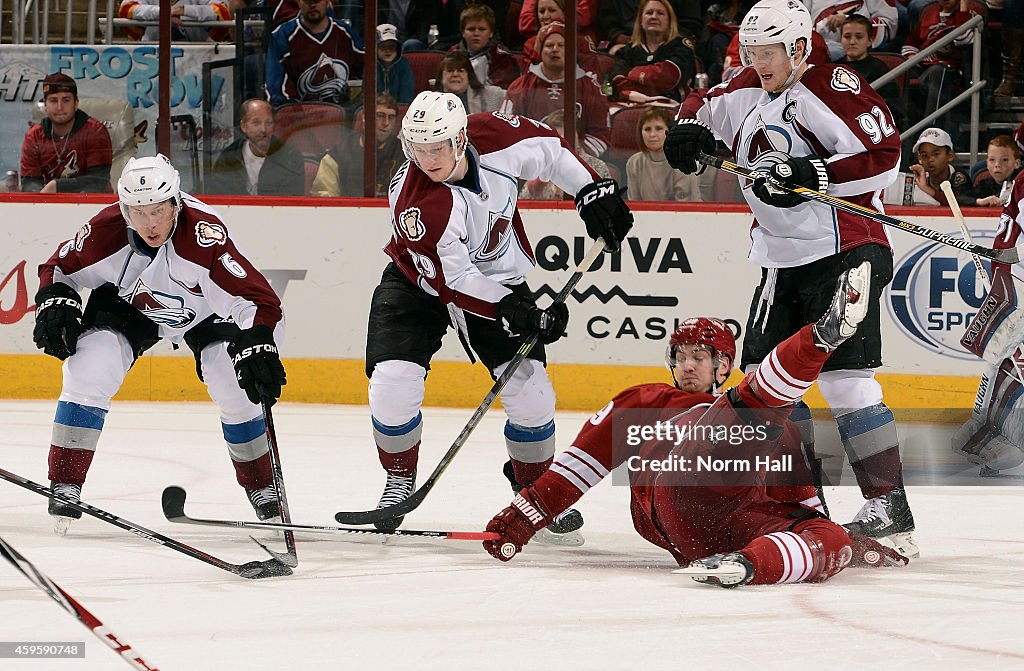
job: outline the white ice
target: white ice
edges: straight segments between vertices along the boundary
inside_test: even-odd
[[[508,565],[495,561],[475,542],[309,535],[299,537],[299,566],[293,576],[251,582],[87,517],[75,522],[66,538],[54,537],[43,497],[0,480],[0,535],[162,671],[308,669],[514,669],[518,671],[596,669],[1024,669],[1024,482],[1010,478],[988,487],[950,454],[945,469],[961,475],[964,486],[909,487],[922,558],[901,569],[847,570],[826,584],[717,589],[671,574],[672,559],[631,530],[627,488],[602,482],[581,501],[587,544],[574,550],[531,545]],[[242,531],[169,524],[159,506],[162,488],[173,483],[188,489],[187,511],[198,517],[255,519],[230,467],[212,404],[114,403],[83,495],[84,501],[235,563],[266,558]],[[333,524],[334,511],[372,508],[382,484],[365,407],[280,404],[274,409],[292,518],[303,524]],[[478,530],[512,498],[503,476],[502,413],[488,415],[422,506],[404,524],[411,529]],[[86,657],[74,660],[0,660],[0,669],[21,671],[116,670],[130,668],[6,562],[0,562],[0,641],[85,641]],[[44,485],[53,401],[4,401],[0,403],[0,466]],[[421,473],[432,469],[468,418],[469,409],[426,409]],[[862,502],[855,487],[828,490],[834,517],[849,519]],[[566,447],[586,415],[559,413],[559,444]],[[932,430],[912,427],[900,429],[926,443]]]

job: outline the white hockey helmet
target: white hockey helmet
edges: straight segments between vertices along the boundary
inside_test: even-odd
[[[752,65],[746,48],[753,46],[765,46],[775,44],[782,44],[787,52],[794,70],[805,62],[811,51],[812,21],[806,6],[799,0],[762,0],[751,7],[744,18],[739,29],[739,42],[741,61],[744,66]],[[802,39],[805,45],[803,59],[796,61],[796,43]]]
[[[171,200],[175,210],[175,221],[181,207],[180,184],[180,174],[162,153],[152,157],[130,158],[125,166],[117,183],[117,190],[121,211],[127,223],[131,224],[128,208],[134,206],[153,204]]]
[[[455,152],[455,163],[457,167],[464,155],[468,144],[467,129],[468,121],[465,107],[460,99],[452,93],[429,91],[425,91],[418,94],[411,104],[402,121],[402,142],[405,155],[411,161],[416,162],[413,150],[414,145],[449,141]]]

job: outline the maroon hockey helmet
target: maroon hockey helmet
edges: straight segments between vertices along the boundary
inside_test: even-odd
[[[666,352],[666,364],[670,371],[674,372],[675,360],[675,351],[678,346],[684,344],[695,344],[709,348],[714,356],[723,354],[728,356],[730,372],[735,361],[736,349],[735,333],[722,319],[706,317],[697,317],[683,320],[671,335]]]

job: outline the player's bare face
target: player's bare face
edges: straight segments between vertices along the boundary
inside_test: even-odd
[[[165,201],[160,203],[127,207],[131,226],[143,239],[148,246],[155,248],[162,246],[169,239],[174,222],[175,207],[171,201]]]
[[[448,178],[453,173],[456,163],[455,149],[450,141],[443,141],[434,143],[416,144],[412,147],[413,156],[418,167],[434,182],[441,182]]]
[[[539,25],[543,26],[555,21],[564,22],[564,14],[561,8],[552,0],[539,0],[537,4],[537,13]]]
[[[678,388],[682,391],[689,393],[708,393],[714,385],[716,372],[715,359],[711,351],[702,345],[684,344],[676,348],[675,372]]]
[[[989,145],[987,153],[986,164],[988,170],[992,178],[998,183],[1000,183],[1010,178],[1012,174],[1020,165],[1020,161],[1015,157],[1011,148],[997,145]]]
[[[74,94],[67,92],[61,92],[47,95],[44,102],[44,112],[54,126],[58,134],[65,134],[73,124],[75,114],[78,108],[78,101]]]
[[[782,44],[745,47],[752,66],[760,78],[762,89],[770,93],[779,92],[783,90],[793,72],[792,64],[790,58]]]

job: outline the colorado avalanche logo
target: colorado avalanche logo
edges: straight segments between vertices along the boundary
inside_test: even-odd
[[[204,221],[199,221],[196,225],[195,229],[197,242],[201,247],[211,247],[215,245],[225,245],[228,237],[225,229],[221,224]]]
[[[140,280],[134,290],[130,300],[131,305],[141,312],[154,323],[167,326],[171,328],[182,329],[188,326],[195,320],[196,312],[192,309],[186,306],[183,297],[152,290]]]
[[[300,100],[310,100],[340,104],[347,102],[349,97],[349,65],[342,60],[330,58],[327,54],[322,54],[317,62],[299,76],[296,84]]]
[[[841,92],[848,91],[856,95],[860,94],[861,86],[859,78],[849,70],[843,67],[836,67],[832,74],[831,83],[832,88]]]
[[[458,103],[457,103],[453,100],[449,98],[447,101],[446,105],[448,112],[456,110],[457,106]]]
[[[421,212],[419,208],[413,207],[401,212],[398,217],[398,226],[402,234],[411,241],[418,241],[425,235],[426,229],[424,224],[421,219]]]
[[[502,212],[489,212],[488,236],[480,247],[474,254],[475,261],[489,261],[495,259],[507,250],[516,233],[509,217]]]
[[[788,160],[792,146],[792,141],[787,129],[779,126],[767,126],[759,119],[754,131],[747,140],[746,164],[754,170],[765,171],[775,164],[782,163]]]

